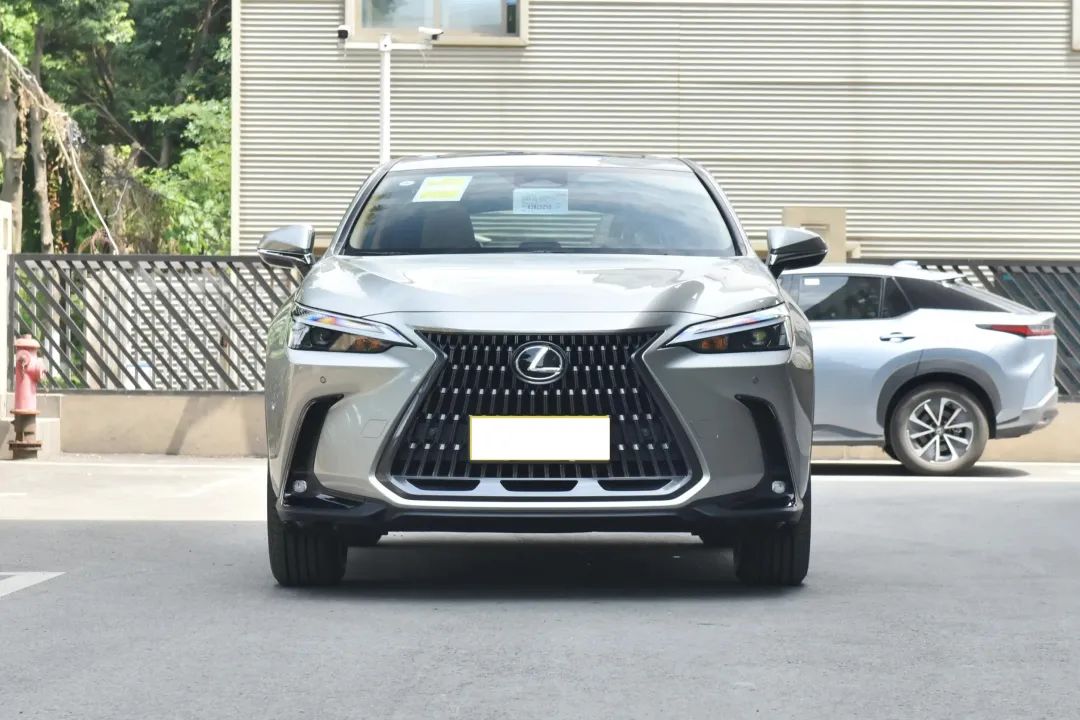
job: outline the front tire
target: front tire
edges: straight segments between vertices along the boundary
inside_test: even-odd
[[[281,520],[276,508],[276,497],[268,478],[267,489],[267,527],[269,556],[272,574],[280,585],[288,587],[335,585],[344,577],[346,565],[347,547],[331,528],[299,525]]]
[[[935,382],[917,387],[905,394],[896,405],[889,419],[889,443],[899,460],[909,472],[922,475],[949,475],[967,470],[981,457],[989,437],[989,426],[983,406],[969,390],[951,383]]]
[[[801,584],[808,572],[811,540],[811,494],[809,486],[803,499],[804,508],[798,523],[748,531],[738,538],[734,553],[736,575],[740,581],[751,585],[796,586]]]

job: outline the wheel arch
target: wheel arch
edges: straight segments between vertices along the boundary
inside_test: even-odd
[[[885,431],[885,437],[889,438],[889,424],[892,413],[901,398],[917,387],[937,382],[955,384],[971,392],[979,402],[983,409],[987,419],[990,439],[996,437],[996,409],[1001,403],[989,382],[990,391],[976,378],[983,373],[972,368],[972,375],[962,374],[970,371],[967,367],[962,370],[934,370],[919,373],[904,381],[896,383],[892,389],[889,382],[879,401],[878,411],[881,424]]]

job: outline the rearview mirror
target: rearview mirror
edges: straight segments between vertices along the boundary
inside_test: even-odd
[[[274,230],[264,235],[259,244],[257,252],[264,263],[271,266],[297,268],[305,272],[313,263],[314,229],[309,225],[288,225]]]
[[[828,248],[824,240],[817,234],[802,228],[786,227],[770,228],[767,233],[768,254],[766,262],[773,276],[777,277],[786,270],[808,267],[819,264],[826,256]]]

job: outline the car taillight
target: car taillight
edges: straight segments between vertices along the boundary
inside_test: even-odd
[[[1054,334],[1053,322],[1026,325],[1024,324],[999,324],[979,325],[980,328],[1013,334],[1024,337],[1045,336],[1049,336]]]

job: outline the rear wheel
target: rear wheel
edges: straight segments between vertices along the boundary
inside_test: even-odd
[[[279,584],[285,586],[309,586],[332,585],[338,583],[345,574],[347,547],[331,528],[315,526],[302,526],[282,521],[275,507],[276,497],[268,479],[267,488],[267,524],[269,556],[272,573]]]
[[[970,391],[960,386],[949,383],[935,382],[915,388],[899,400],[889,419],[889,443],[899,461],[911,472],[924,475],[949,475],[968,469],[978,460],[985,448],[989,433],[988,421],[982,405]]]
[[[794,586],[801,585],[808,571],[811,537],[811,494],[809,486],[803,499],[804,507],[799,522],[775,527],[747,531],[738,538],[734,553],[736,577],[744,583],[757,585]]]

